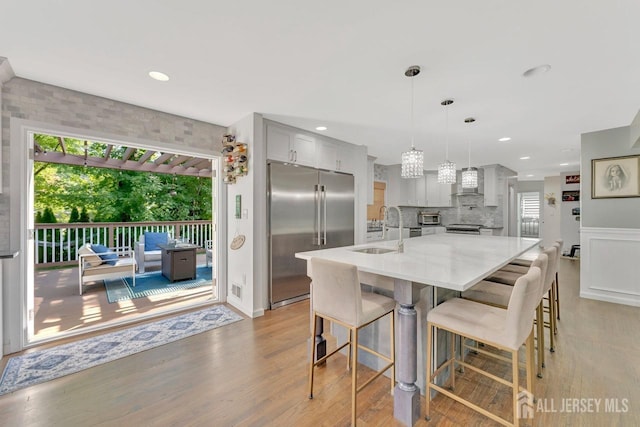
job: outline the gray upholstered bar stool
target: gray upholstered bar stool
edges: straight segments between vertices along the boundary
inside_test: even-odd
[[[559,265],[559,259],[562,253],[563,243],[564,243],[563,239],[558,239],[554,242],[557,244],[558,251],[556,256],[557,258],[555,277],[554,288],[555,299],[556,313],[556,319],[560,320],[560,309],[559,286],[559,277],[558,273]],[[512,265],[518,265],[527,267],[531,265],[531,261],[527,259],[516,259],[509,264]],[[531,251],[538,250],[535,249]],[[556,330],[557,333],[557,327]]]
[[[551,314],[552,304],[555,311],[553,326],[553,333],[557,335],[557,321],[559,318],[559,299],[558,276],[558,271],[559,261],[563,244],[563,239],[558,239],[552,246],[556,248],[555,267],[551,273],[553,277],[551,278],[552,282],[550,292],[548,296],[549,306],[546,310]],[[524,274],[526,271],[526,267],[522,266],[509,264],[501,269],[493,276],[495,281],[501,281],[503,277],[508,277],[507,281],[513,280],[513,278],[508,278],[509,274],[503,272],[511,272],[519,274]]]
[[[545,249],[543,251],[548,257],[548,265],[546,274],[543,283],[543,295],[548,295],[549,302],[553,301],[552,291],[555,278],[556,264],[558,259],[557,254],[557,244],[553,244],[555,245]],[[528,271],[528,266],[507,266],[490,276],[485,280],[500,283],[507,285],[512,285],[520,276]],[[550,351],[555,352],[555,306],[551,302],[549,305],[549,322],[543,322],[544,325],[550,329]],[[544,307],[542,303],[540,309],[544,311]],[[541,360],[544,364],[544,355]],[[543,343],[542,339],[540,342]]]
[[[533,333],[533,321],[541,290],[541,270],[536,267],[531,267],[530,271],[515,282],[507,310],[496,307],[460,298],[450,299],[432,309],[427,315],[426,411],[427,420],[429,420],[431,395],[431,390],[435,390],[444,395],[453,399],[501,424],[509,426],[519,426],[518,406],[525,404],[533,405],[532,386],[534,342]],[[445,330],[457,335],[490,345],[511,354],[512,374],[512,382],[491,374],[456,358],[455,339],[452,339],[451,357],[434,371],[432,363],[433,339],[433,330]],[[455,388],[456,364],[483,375],[512,388],[513,404],[513,421],[506,420],[436,384],[435,379],[445,368],[449,367],[451,389]],[[526,388],[528,394],[520,395],[518,353],[521,346],[526,343]],[[528,402],[522,402],[521,396],[525,396]]]
[[[314,368],[342,349],[348,346],[347,366],[351,368],[352,380],[352,425],[356,426],[357,393],[386,371],[391,369],[391,394],[395,385],[395,347],[394,320],[395,300],[385,296],[369,292],[362,292],[357,269],[354,265],[312,258],[310,259],[312,284],[311,289],[312,331],[311,340],[313,344],[316,334],[316,318],[323,318],[347,328],[349,332],[348,341],[325,356],[315,361],[316,356],[315,345],[311,345],[312,351],[309,372],[309,398],[313,399]],[[389,357],[359,344],[358,333],[363,328],[388,314],[390,319],[390,353]],[[387,362],[386,366],[358,387],[357,382],[357,371],[358,349],[366,351]]]
[[[462,298],[507,309],[514,287],[510,285],[483,280],[468,290],[462,293]],[[537,347],[538,351],[537,356],[537,376],[542,379],[542,372],[544,356],[543,352],[544,346],[544,319],[542,307],[543,290],[542,283],[540,287],[541,292],[538,299],[539,303],[536,309],[536,322],[537,328],[536,333],[538,341]],[[541,280],[546,280],[548,265],[548,255],[542,252],[532,263],[527,269],[527,273],[533,267],[538,267],[541,272]]]

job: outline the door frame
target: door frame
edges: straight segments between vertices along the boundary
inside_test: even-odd
[[[35,344],[29,342],[29,301],[27,280],[33,281],[33,273],[30,280],[28,275],[29,225],[28,213],[30,200],[28,191],[29,175],[33,173],[32,161],[29,154],[33,151],[33,134],[37,133],[68,136],[72,138],[92,140],[147,149],[163,150],[212,159],[212,168],[215,172],[212,182],[215,243],[213,256],[217,271],[217,302],[226,302],[226,286],[220,286],[227,281],[226,263],[223,263],[226,237],[226,190],[220,178],[221,157],[201,148],[175,145],[138,138],[128,138],[88,129],[81,129],[11,117],[10,122],[10,158],[13,172],[9,187],[11,225],[9,238],[12,248],[16,246],[20,254],[10,263],[5,263],[3,282],[5,286],[3,307],[5,323],[1,323],[4,333],[3,354],[18,352]],[[81,334],[105,328],[96,325],[63,335],[67,337]],[[159,316],[157,315],[146,315],[142,314],[135,322]],[[129,320],[116,324],[120,325],[133,322]],[[37,341],[38,345],[50,340]],[[165,316],[171,312],[161,313]],[[61,335],[53,339],[61,339]]]

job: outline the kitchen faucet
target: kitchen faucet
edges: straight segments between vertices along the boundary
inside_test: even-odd
[[[382,225],[382,238],[384,241],[386,234],[386,227],[387,211],[387,207],[384,205],[382,205],[379,210],[378,218],[379,217],[381,217]]]
[[[399,239],[397,245],[397,252],[399,253],[403,253],[404,251],[403,232],[402,234],[403,225],[403,221],[401,212],[398,206],[391,206],[385,209],[386,213],[387,212],[389,211],[387,210],[392,208],[397,210],[399,219]],[[384,228],[383,230],[383,237],[384,235]]]

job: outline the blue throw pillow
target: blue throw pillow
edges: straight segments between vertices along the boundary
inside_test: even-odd
[[[115,265],[118,260],[118,255],[105,246],[98,244],[92,244],[91,247],[94,252],[107,264],[111,265]]]
[[[158,244],[168,244],[168,233],[164,232],[144,232],[145,247],[145,251],[152,251],[159,250]]]

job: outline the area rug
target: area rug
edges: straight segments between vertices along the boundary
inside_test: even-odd
[[[146,350],[241,320],[241,316],[224,306],[218,305],[205,309],[91,338],[38,351],[10,358],[0,380],[0,395],[67,375]]]
[[[151,296],[185,289],[189,289],[212,284],[212,271],[211,267],[201,266],[196,268],[196,279],[171,282],[159,271],[154,271],[136,275],[136,285],[132,286],[132,277],[125,277],[117,279],[104,279],[107,296],[109,303]]]

